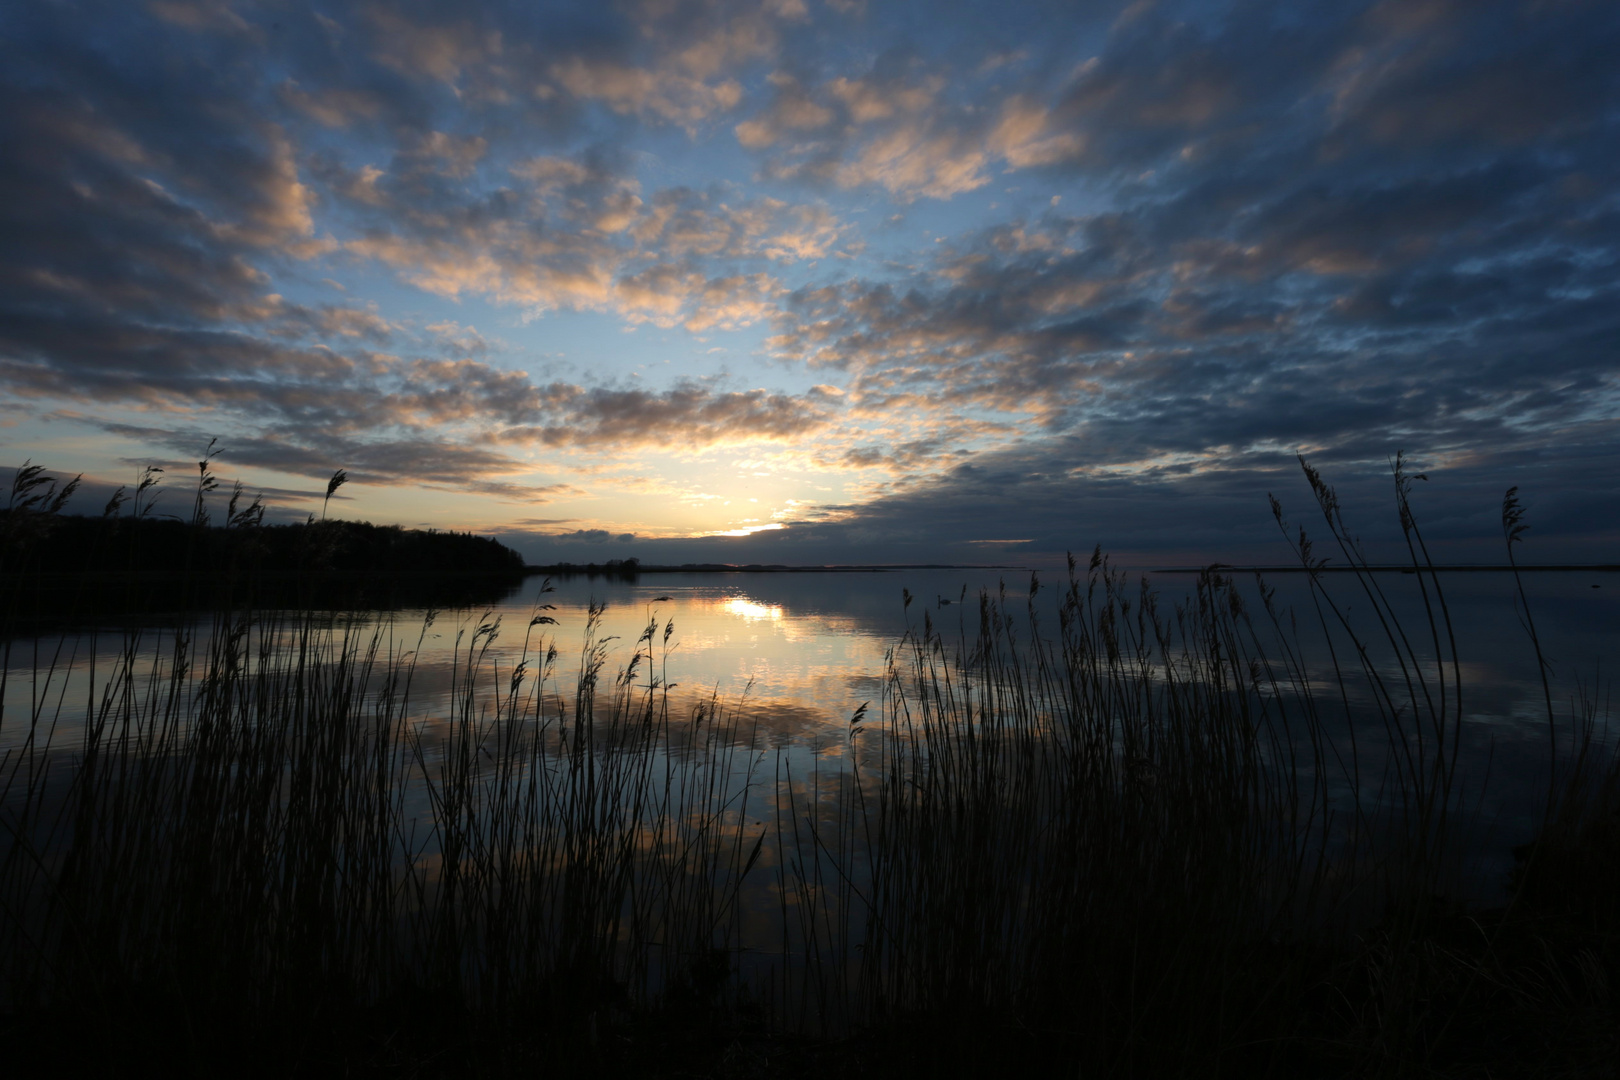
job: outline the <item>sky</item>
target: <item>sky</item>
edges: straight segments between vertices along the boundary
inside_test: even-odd
[[[1297,463],[1301,454],[1342,492],[1350,524],[1380,555],[1398,535],[1389,462],[1398,451],[1429,479],[1414,492],[1420,523],[1445,558],[1498,560],[1502,492],[1518,485],[1530,516],[1529,559],[1620,561],[1620,13],[1613,0],[957,3],[832,0],[276,2],[35,0],[0,7],[0,466],[32,462],[86,479],[68,512],[91,513],[147,464],[165,467],[167,512],[184,511],[199,456],[217,438],[214,470],[263,494],[275,521],[317,513],[334,469],[349,473],[331,508],[340,517],[495,534],[534,561],[1050,563],[1099,543],[1129,564],[1276,561],[1288,553],[1266,498],[1277,495],[1291,528],[1321,526]]]

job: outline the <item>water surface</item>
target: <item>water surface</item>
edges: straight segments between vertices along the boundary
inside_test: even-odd
[[[333,622],[364,640],[379,634],[382,655],[414,661],[411,715],[426,721],[446,714],[451,674],[476,652],[497,686],[526,654],[531,660],[553,644],[558,649],[549,689],[561,703],[572,703],[592,606],[598,609],[594,639],[604,647],[606,682],[643,650],[653,655],[637,665],[637,683],[667,686],[673,719],[717,704],[748,719],[769,742],[826,761],[847,755],[849,719],[866,703],[877,716],[891,649],[929,625],[958,649],[969,646],[978,629],[981,595],[995,599],[1022,620],[1032,613],[1046,642],[1059,635],[1057,611],[1066,584],[1061,574],[1043,573],[1032,599],[1028,571],[952,569],[873,572],[646,574],[635,580],[580,576],[528,579],[497,605],[436,613],[429,626],[425,611],[333,615]],[[1430,592],[1427,610],[1417,577],[1383,572],[1371,580],[1392,604],[1425,676],[1434,683],[1435,629],[1447,657],[1454,637],[1463,687],[1464,732],[1459,770],[1467,783],[1490,793],[1477,804],[1492,826],[1516,835],[1526,830],[1547,778],[1549,733],[1545,695],[1512,576],[1496,572],[1442,575],[1442,597]],[[1620,645],[1620,574],[1535,573],[1524,576],[1530,615],[1542,641],[1554,703],[1553,737],[1570,737],[1576,716],[1607,717],[1607,662]],[[129,638],[111,629],[95,634],[11,642],[0,748],[18,747],[36,715],[66,747]],[[1270,578],[1276,606],[1324,698],[1333,699],[1338,689],[1321,620],[1332,627],[1339,661],[1349,666],[1350,717],[1338,703],[1338,736],[1374,723],[1367,684],[1353,669],[1354,650],[1333,612],[1313,598],[1302,574]],[[1368,645],[1368,661],[1392,683],[1406,679],[1362,584],[1347,574],[1326,577],[1331,600]],[[1149,578],[1162,617],[1190,602],[1196,577],[1158,573]],[[134,648],[151,670],[162,670],[171,631],[145,630]],[[1275,641],[1253,579],[1239,582],[1263,642]],[[1432,627],[1427,614],[1443,599],[1451,620]],[[211,628],[196,624],[195,643],[206,644]],[[1363,777],[1364,798],[1377,778]],[[536,614],[556,621],[531,626]],[[1138,574],[1127,585],[1136,599]]]

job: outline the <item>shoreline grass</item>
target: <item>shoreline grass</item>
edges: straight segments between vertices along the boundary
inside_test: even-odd
[[[666,667],[673,626],[650,617],[628,663],[612,672],[593,607],[577,671],[560,674],[551,616],[536,608],[513,667],[490,651],[503,626],[487,618],[465,627],[443,700],[420,697],[414,644],[338,619],[238,610],[219,613],[208,632],[129,633],[113,666],[92,676],[82,730],[60,729],[62,668],[39,659],[29,687],[0,683],[0,731],[13,745],[0,765],[0,1012],[17,1061],[28,1066],[273,1075],[935,1075],[1020,1069],[1113,1076],[1611,1076],[1620,1042],[1620,775],[1595,694],[1562,712],[1545,693],[1551,770],[1541,820],[1494,903],[1480,903],[1469,835],[1486,778],[1459,765],[1467,694],[1438,568],[1429,563],[1398,463],[1395,496],[1427,620],[1407,627],[1345,527],[1332,489],[1307,469],[1333,550],[1354,569],[1355,618],[1305,532],[1282,525],[1311,581],[1311,611],[1281,611],[1262,581],[1251,604],[1228,573],[1205,570],[1186,603],[1168,608],[1101,557],[1070,565],[1053,627],[1038,606],[987,593],[953,640],[930,614],[892,650],[883,696],[850,719],[845,768],[768,743],[739,707],[713,699],[690,715],[673,715]],[[1328,644],[1329,668],[1304,660],[1308,635]]]

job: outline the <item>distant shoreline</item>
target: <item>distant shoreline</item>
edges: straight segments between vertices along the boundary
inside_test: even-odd
[[[565,564],[526,565],[523,571],[526,576],[546,574],[578,574],[632,577],[644,574],[693,573],[805,573],[860,572],[873,573],[922,570],[1024,570],[1028,567],[1005,565],[918,564],[862,564],[840,565],[732,564],[703,563],[699,564],[626,566],[622,564]]]
[[[858,564],[816,565],[700,563],[673,565],[627,565],[614,561],[607,564],[576,564],[524,565],[523,575],[581,575],[632,578],[645,574],[702,573],[821,573],[844,572],[875,573],[926,570],[958,570],[967,571],[1012,570],[1042,573],[1062,568],[1044,568],[1005,564]],[[1567,572],[1620,573],[1620,564],[1525,564],[1514,567],[1508,564],[1456,564],[1421,567],[1424,572]],[[1128,572],[1150,574],[1198,574],[1212,569],[1222,573],[1290,574],[1310,572],[1298,564],[1268,565],[1236,565],[1216,563],[1201,566],[1132,568],[1120,567]],[[1322,573],[1343,573],[1362,572],[1416,574],[1420,571],[1409,564],[1385,564],[1366,566],[1331,564],[1313,568]]]
[[[1304,573],[1312,570],[1332,573],[1355,572],[1370,572],[1415,574],[1419,572],[1547,572],[1596,572],[1605,573],[1620,572],[1620,564],[1530,564],[1515,566],[1508,564],[1411,566],[1399,564],[1362,566],[1331,565],[1309,568],[1299,565],[1251,566],[1237,566],[1217,563],[1208,566],[1192,567],[1160,568],[1144,572],[1178,574],[1201,573],[1210,569],[1227,573]]]

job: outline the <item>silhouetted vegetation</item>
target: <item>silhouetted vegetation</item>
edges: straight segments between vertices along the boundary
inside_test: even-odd
[[[443,608],[495,604],[519,587],[524,573],[521,556],[492,539],[463,533],[418,530],[339,520],[246,528],[201,527],[166,519],[60,517],[28,523],[32,543],[10,547],[0,573],[0,589],[8,595],[4,633],[81,622],[85,620],[213,610],[223,607],[354,609]]]
[[[17,570],[55,575],[136,570],[149,573],[201,573],[292,574],[310,572],[353,574],[523,573],[523,557],[491,538],[450,531],[423,530],[342,520],[259,526],[249,530],[212,527],[201,528],[173,519],[97,518],[62,515],[53,518],[18,554]],[[0,530],[10,522],[0,510]]]
[[[1168,608],[1097,555],[1068,569],[1054,627],[1043,624],[1032,578],[1028,611],[982,594],[972,632],[951,641],[928,613],[893,652],[883,698],[849,719],[850,769],[765,743],[741,715],[711,700],[692,716],[673,716],[663,670],[674,627],[651,615],[628,664],[611,676],[592,609],[579,671],[562,694],[546,606],[532,612],[518,657],[498,670],[489,646],[507,629],[486,618],[465,629],[445,692],[424,697],[418,647],[342,620],[229,612],[144,647],[136,635],[88,691],[84,729],[56,738],[62,672],[43,660],[1,687],[3,726],[0,987],[12,1062],[82,1067],[345,1075],[811,1075],[1386,1076],[1612,1076],[1620,973],[1620,776],[1593,697],[1564,712],[1544,694],[1552,772],[1541,826],[1489,903],[1468,903],[1466,833],[1484,779],[1459,768],[1466,667],[1397,462],[1394,492],[1427,622],[1403,627],[1376,577],[1354,574],[1355,606],[1329,589],[1314,539],[1277,518],[1310,578],[1313,611],[1280,611],[1262,581],[1252,606],[1229,575],[1206,571],[1188,602]],[[1334,551],[1365,570],[1331,487],[1306,469]],[[1305,662],[1303,634],[1337,642],[1328,671]],[[1503,517],[1510,555],[1524,523],[1510,496]]]
[[[218,520],[212,443],[199,465],[188,519],[154,514],[163,470],[150,466],[139,475],[132,491],[117,489],[98,518],[61,513],[78,486],[78,478],[63,485],[29,462],[16,471],[7,504],[0,511],[0,591],[5,594],[1,633],[114,617],[238,608],[377,608],[465,606],[498,602],[517,587],[524,572],[522,556],[491,538],[450,531],[423,530],[325,518],[327,503],[348,476],[338,469],[327,487],[322,520],[266,526],[264,505],[236,483]]]

